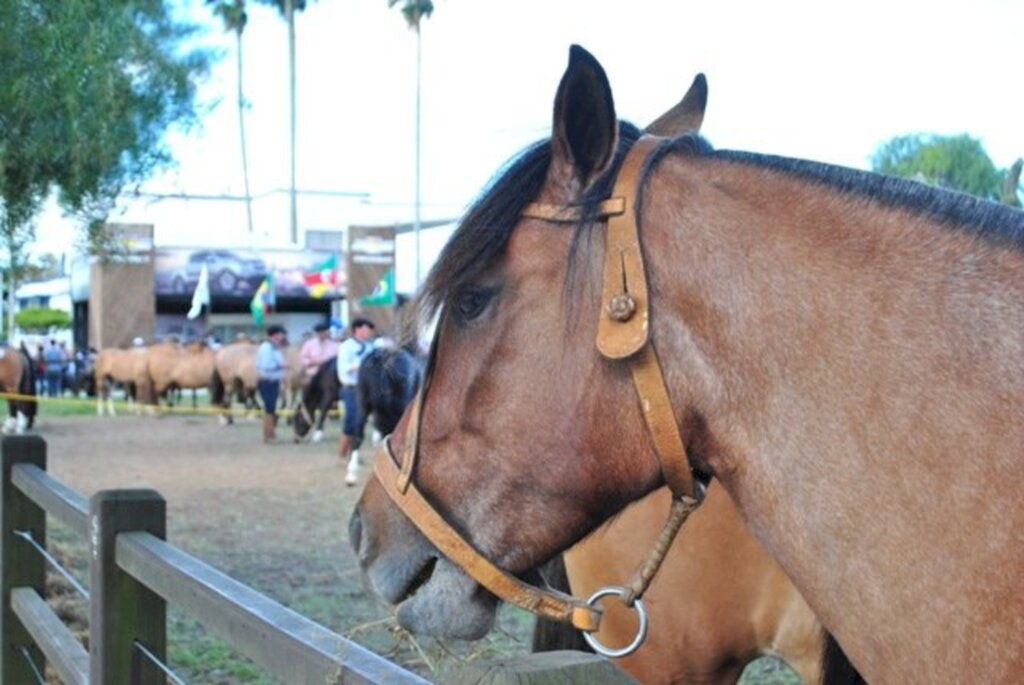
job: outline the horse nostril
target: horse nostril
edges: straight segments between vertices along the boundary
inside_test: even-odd
[[[356,509],[350,518],[348,531],[350,543],[353,549],[358,555],[361,545],[362,529],[362,525],[358,509]]]

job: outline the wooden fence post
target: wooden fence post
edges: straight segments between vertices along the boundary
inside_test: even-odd
[[[164,600],[118,567],[116,561],[116,540],[118,533],[128,531],[144,531],[164,540],[166,536],[166,503],[160,494],[152,490],[112,490],[98,492],[90,500],[91,559],[90,568],[90,681],[94,683],[166,683],[165,676],[159,668],[142,655],[134,646],[137,641],[162,662],[166,662],[166,604]]]
[[[12,469],[15,464],[24,463],[31,464],[46,470],[46,446],[41,437],[34,436],[4,436],[0,445],[2,456],[2,487],[0,491],[0,683],[7,685],[36,681],[44,666],[43,655],[12,610],[11,589],[18,587],[34,588],[42,596],[45,583],[45,559],[27,541],[15,535],[15,531],[29,532],[40,545],[45,545],[45,512],[12,484]]]

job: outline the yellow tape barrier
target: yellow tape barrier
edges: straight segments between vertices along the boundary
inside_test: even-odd
[[[194,407],[152,405],[139,403],[129,404],[124,400],[115,400],[114,404],[120,411],[135,411],[144,410],[158,413],[175,414],[188,414],[195,415],[199,414],[233,416],[243,417],[250,414],[262,414],[262,409],[256,408],[252,411],[241,409],[230,409],[226,410],[220,407]],[[29,402],[40,404],[89,405],[95,407],[100,400],[93,398],[82,399],[77,398],[39,396],[0,392],[0,398]],[[291,416],[298,412],[288,409],[278,411],[279,416]],[[340,416],[337,409],[329,411],[329,416],[334,417]],[[102,404],[106,405],[107,401],[103,399]]]

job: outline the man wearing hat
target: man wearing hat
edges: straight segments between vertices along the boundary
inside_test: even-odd
[[[280,384],[285,374],[285,362],[283,349],[286,344],[286,331],[281,325],[272,325],[267,328],[267,339],[262,342],[258,348],[255,363],[258,380],[257,388],[264,407],[263,422],[263,442],[268,443],[275,439],[276,415]]]
[[[312,379],[323,363],[338,355],[338,343],[330,338],[328,325],[324,322],[319,322],[313,327],[314,335],[305,341],[300,348],[299,358],[308,379]]]
[[[355,438],[365,417],[361,417],[357,396],[358,371],[362,361],[374,350],[373,339],[375,328],[374,322],[364,318],[357,318],[351,322],[352,335],[340,344],[338,352],[337,371],[339,383],[339,400],[344,409],[343,427],[339,445],[339,456],[347,465],[346,484],[352,486],[356,484],[358,479],[359,457],[358,452],[354,450]]]

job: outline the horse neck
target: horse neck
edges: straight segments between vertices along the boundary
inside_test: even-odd
[[[1023,517],[1018,495],[1024,488],[1024,432],[1024,261],[1020,252],[991,244],[907,212],[884,207],[777,172],[713,160],[668,161],[652,180],[642,230],[651,271],[654,338],[677,406],[693,407],[689,440],[732,495],[746,523],[779,561],[870,682],[918,680],[936,667],[929,654],[944,653],[944,664],[966,664],[990,658],[997,680],[1007,657],[990,653],[999,648],[998,622],[985,622],[1008,603],[1024,609],[1017,584],[1024,566]],[[1015,611],[1016,635],[1024,634],[1024,612]],[[884,621],[898,607],[903,620]],[[910,620],[917,632],[903,632]]]

